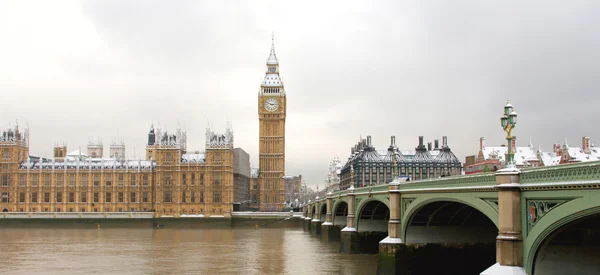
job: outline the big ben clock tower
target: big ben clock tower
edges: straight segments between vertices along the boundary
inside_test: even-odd
[[[286,95],[282,81],[279,75],[279,65],[274,48],[274,42],[273,39],[270,54],[266,63],[267,66],[266,75],[261,85],[258,98],[259,132],[259,173],[260,196],[260,211],[282,211],[285,206],[285,182],[283,177],[285,174],[285,131],[286,109]]]

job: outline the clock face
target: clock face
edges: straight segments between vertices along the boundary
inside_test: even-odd
[[[276,98],[270,97],[272,98],[268,98],[265,102],[265,109],[270,112],[273,112],[277,110],[278,108],[278,100],[274,99]]]

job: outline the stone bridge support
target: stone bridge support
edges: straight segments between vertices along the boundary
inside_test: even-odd
[[[333,234],[333,230],[335,230],[334,226],[333,228],[332,217],[332,212],[333,204],[332,193],[328,191],[326,198],[326,215],[325,220],[326,221],[321,224],[321,239],[325,241],[329,241],[332,240],[332,236],[336,236]]]
[[[315,199],[315,201],[313,209],[313,214],[312,216],[313,218],[310,223],[310,230],[311,234],[317,234],[315,235],[321,234],[321,230],[320,211],[320,205],[319,198],[318,195]]]
[[[306,207],[307,207],[307,216],[304,220],[303,223],[303,227],[304,231],[309,231],[310,233],[310,226],[311,226],[313,203],[312,205],[311,200],[309,200],[309,201]]]
[[[388,224],[388,237],[379,242],[378,269],[377,274],[405,274],[399,269],[407,265],[402,265],[401,256],[402,251],[406,250],[406,246],[401,237],[401,216],[400,197],[399,182],[393,182],[389,184],[388,190],[390,197],[390,216]]]
[[[341,230],[341,234],[340,239],[341,242],[340,247],[340,252],[347,253],[360,253],[360,240],[358,232],[355,226],[355,197],[354,188],[352,185],[348,190],[347,194],[348,198],[348,211],[346,227]]]
[[[499,233],[496,242],[496,264],[481,273],[483,275],[507,274],[522,275],[526,275],[523,263],[523,245],[521,215],[521,200],[519,175],[520,173],[518,169],[512,169],[508,168],[500,170],[496,173],[496,185],[498,189],[499,223]]]

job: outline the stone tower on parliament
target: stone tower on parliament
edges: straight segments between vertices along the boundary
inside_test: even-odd
[[[286,106],[286,95],[283,83],[279,74],[279,65],[274,48],[274,41],[272,41],[270,54],[266,63],[266,74],[259,91],[258,98],[259,138],[259,171],[258,180],[260,191],[260,202],[259,207],[260,211],[282,211],[285,206],[285,138]]]

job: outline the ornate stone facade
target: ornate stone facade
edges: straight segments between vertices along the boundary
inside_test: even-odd
[[[274,51],[274,46],[272,45],[269,57],[266,64],[267,68],[266,75],[261,85],[258,98],[259,132],[259,173],[258,178],[260,198],[258,203],[260,211],[282,211],[285,206],[285,182],[284,178],[285,172],[285,136],[286,106],[286,95],[282,81],[279,75],[279,64]]]
[[[0,187],[1,199],[0,210],[14,212],[110,212],[133,211],[153,211],[158,216],[171,216],[178,217],[184,215],[207,216],[230,216],[234,198],[234,173],[233,132],[229,126],[222,136],[207,128],[207,145],[205,153],[187,154],[186,149],[186,134],[184,130],[178,129],[174,135],[152,127],[149,134],[145,160],[123,160],[121,155],[114,158],[93,158],[78,152],[65,155],[66,146],[56,147],[55,157],[51,159],[29,156],[28,129],[22,134],[17,127],[3,132],[0,141]]]

